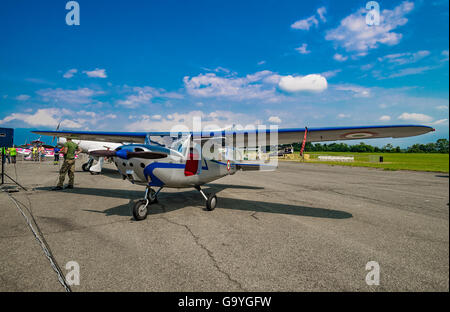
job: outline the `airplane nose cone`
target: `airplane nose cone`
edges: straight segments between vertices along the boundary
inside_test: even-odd
[[[122,149],[123,150],[116,151],[116,156],[123,159],[128,159],[127,155],[127,151]]]

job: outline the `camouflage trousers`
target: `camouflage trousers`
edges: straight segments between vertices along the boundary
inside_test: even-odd
[[[57,186],[58,186],[62,187],[64,182],[66,173],[68,172],[69,180],[69,185],[72,186],[74,185],[74,181],[75,163],[75,159],[71,159],[71,160],[66,159],[61,167],[59,175],[59,181]]]

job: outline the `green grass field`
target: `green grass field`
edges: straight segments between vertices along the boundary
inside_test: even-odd
[[[362,153],[340,152],[304,152],[310,155],[310,160],[304,161],[310,163],[321,163],[330,165],[351,166],[381,168],[387,170],[404,170],[423,171],[440,172],[449,173],[449,154],[416,153]],[[339,156],[354,156],[354,162],[322,161],[320,161],[316,158],[320,155]],[[384,162],[382,163],[370,161],[370,155],[383,156]],[[288,160],[301,161],[301,160],[297,151],[292,159],[285,158]]]

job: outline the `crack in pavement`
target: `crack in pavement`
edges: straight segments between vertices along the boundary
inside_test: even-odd
[[[204,245],[200,243],[200,237],[196,236],[189,227],[188,225],[178,223],[167,218],[162,216],[161,219],[163,219],[169,223],[179,226],[183,227],[190,233],[194,240],[196,244],[206,252],[213,263],[213,266],[221,273],[226,276],[228,280],[236,285],[243,291],[246,291],[243,287],[240,282],[232,278],[229,273],[228,273],[221,268],[220,267],[212,252]]]

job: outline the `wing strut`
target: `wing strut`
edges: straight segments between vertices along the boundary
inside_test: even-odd
[[[300,157],[303,157],[303,154],[307,138],[307,135],[308,129],[309,128],[305,127],[305,131],[303,140],[300,152]]]

